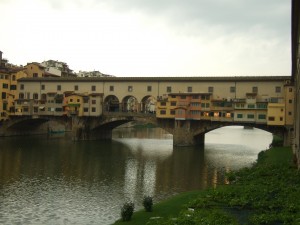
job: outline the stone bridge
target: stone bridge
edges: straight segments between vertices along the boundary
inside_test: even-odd
[[[282,126],[268,126],[264,124],[240,123],[235,122],[200,120],[184,120],[164,119],[156,118],[155,114],[149,114],[129,112],[104,112],[102,116],[96,117],[79,117],[75,116],[69,117],[45,116],[29,117],[17,117],[12,119],[1,126],[0,132],[0,136],[16,135],[29,134],[38,134],[51,132],[68,131],[72,132],[72,138],[74,141],[85,140],[108,139],[112,139],[112,130],[121,125],[133,121],[139,121],[146,124],[149,123],[153,124],[165,130],[169,133],[173,135],[173,146],[186,146],[204,144],[206,133],[215,129],[227,126],[239,125],[258,128],[280,136],[284,138],[285,145],[289,145],[291,135],[289,130]]]

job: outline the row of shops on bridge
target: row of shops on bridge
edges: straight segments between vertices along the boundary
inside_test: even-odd
[[[104,113],[118,113],[120,112],[125,113],[129,112],[134,113],[155,113],[155,98],[147,95],[140,103],[132,96],[128,96],[120,101],[115,95],[111,95],[104,98],[103,93],[85,93],[65,92],[62,94],[55,92],[44,93],[40,95],[34,92],[31,96],[21,92],[18,98],[14,103],[10,110],[10,116],[80,116],[100,116]]]
[[[212,93],[173,93],[164,98],[160,99],[157,103],[156,108],[156,117],[164,119],[187,120],[204,120],[225,122],[248,123],[265,124],[273,126],[292,126],[294,121],[293,88],[294,87],[290,86],[285,88],[285,97],[262,98],[255,93],[246,93],[245,98],[235,99],[213,98]]]
[[[18,98],[10,111],[10,116],[100,116],[104,113],[147,113],[156,114],[156,117],[162,119],[187,120],[203,120],[244,123],[246,122],[280,126],[293,124],[293,87],[291,86],[285,89],[285,97],[271,98],[264,99],[256,95],[256,93],[246,93],[245,98],[235,99],[213,98],[212,93],[171,93],[167,95],[154,97],[152,96],[145,96],[140,103],[135,97],[131,96],[124,97],[121,101],[114,95],[110,95],[106,97],[101,93],[95,93],[85,94],[73,92],[65,92],[62,94],[55,92],[51,92],[42,94],[34,93],[30,96],[26,96],[26,94],[20,93]]]

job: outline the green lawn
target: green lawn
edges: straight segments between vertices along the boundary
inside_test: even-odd
[[[139,225],[146,224],[148,220],[152,217],[161,217],[165,218],[169,217],[176,216],[178,215],[180,211],[184,209],[186,204],[193,200],[193,199],[199,195],[200,191],[195,191],[191,192],[188,192],[177,195],[169,199],[156,204],[153,207],[153,211],[151,212],[146,212],[143,210],[134,213],[132,219],[128,222],[118,221],[113,224],[118,224]]]
[[[295,225],[300,224],[300,173],[293,164],[293,156],[291,148],[279,147],[274,147],[269,150],[259,153],[257,163],[250,168],[245,168],[227,175],[230,184],[219,186],[214,189],[200,190],[181,194],[163,202],[154,205],[153,212],[145,212],[143,211],[135,212],[130,222],[117,222],[114,224],[163,225],[202,225],[213,224],[217,225],[240,224],[288,224]],[[162,217],[158,219],[150,219],[150,217]]]

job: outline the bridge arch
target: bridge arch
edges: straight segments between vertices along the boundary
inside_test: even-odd
[[[138,112],[139,110],[139,106],[137,98],[131,95],[128,95],[124,97],[121,103],[121,108],[123,112]]]
[[[140,111],[146,113],[155,113],[156,109],[155,105],[156,103],[156,99],[155,97],[151,95],[146,95],[148,96],[143,97],[140,103]]]
[[[119,112],[120,110],[120,102],[118,98],[114,95],[108,95],[104,100],[104,104],[105,108],[104,106],[105,111],[110,112]]]
[[[274,135],[276,135],[285,139],[287,137],[285,137],[289,132],[285,127],[275,126],[268,126],[264,124],[236,123],[229,123],[231,122],[225,123],[221,123],[217,122],[213,123],[212,122],[210,123],[206,123],[202,124],[202,126],[196,129],[194,129],[193,135],[195,140],[200,139],[204,140],[204,135],[209,132],[220,128],[234,126],[239,126],[253,128],[259,129],[273,134]]]

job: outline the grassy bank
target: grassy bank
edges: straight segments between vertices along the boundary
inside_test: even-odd
[[[269,150],[261,152],[258,157],[257,163],[253,167],[243,169],[237,172],[233,172],[228,174],[229,185],[218,186],[216,189],[209,189],[202,191],[198,191],[181,194],[163,202],[154,205],[153,212],[147,212],[143,211],[135,212],[130,222],[117,222],[114,224],[124,224],[171,225],[189,225],[214,224],[218,225],[239,224],[300,224],[300,176],[299,172],[294,166],[292,162],[292,152],[290,148],[278,147],[274,147]]]

